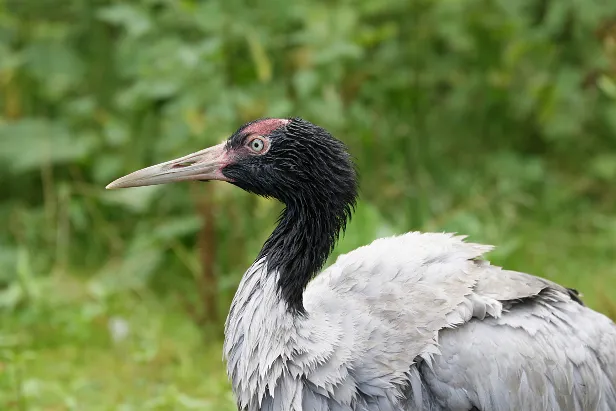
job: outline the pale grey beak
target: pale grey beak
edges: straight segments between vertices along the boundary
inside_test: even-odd
[[[225,147],[225,142],[221,144],[196,152],[183,157],[148,167],[134,172],[118,179],[106,186],[107,189],[134,187],[163,184],[173,182],[195,180],[217,180],[230,181],[222,174],[222,170],[229,162],[228,153]]]

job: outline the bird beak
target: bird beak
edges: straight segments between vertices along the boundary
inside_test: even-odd
[[[228,152],[225,148],[225,142],[221,144],[196,152],[183,157],[148,167],[134,172],[118,179],[107,185],[106,189],[134,187],[163,184],[180,181],[199,180],[216,180],[231,181],[222,174],[222,170],[229,162]]]

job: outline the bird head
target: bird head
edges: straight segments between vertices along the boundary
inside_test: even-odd
[[[307,283],[323,265],[350,217],[355,205],[357,196],[357,183],[355,167],[344,144],[322,128],[299,118],[286,119],[260,119],[243,125],[223,143],[179,158],[139,170],[118,179],[108,185],[107,189],[143,186],[190,180],[222,180],[259,195],[278,199],[286,205],[277,227],[265,243],[257,260],[266,257],[268,270],[279,274],[278,287],[290,310],[296,313],[304,313],[302,294]]]
[[[286,119],[265,118],[244,124],[223,143],[179,158],[139,170],[118,179],[108,185],[107,189],[152,185],[191,180],[209,181],[216,180],[226,181],[248,191],[262,196],[275,198],[288,205],[296,203],[305,206],[315,205],[315,200],[320,200],[322,207],[353,205],[357,194],[357,186],[355,168],[344,144],[335,138],[324,129],[300,118]]]

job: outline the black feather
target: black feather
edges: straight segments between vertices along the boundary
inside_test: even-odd
[[[345,229],[356,204],[358,188],[356,169],[344,144],[330,135],[326,130],[302,119],[294,118],[289,123],[269,134],[271,145],[269,151],[264,155],[241,158],[223,169],[224,175],[233,180],[233,184],[245,190],[262,196],[275,198],[286,204],[277,226],[262,248],[258,258],[266,257],[269,270],[279,272],[278,290],[292,312],[304,315],[303,292],[307,284],[322,267],[335,245],[341,231]],[[244,125],[227,142],[229,148],[238,148],[243,144],[246,137],[242,132]]]
[[[582,299],[578,290],[571,288],[567,288],[568,293],[571,299],[579,304],[583,306],[585,305]]]

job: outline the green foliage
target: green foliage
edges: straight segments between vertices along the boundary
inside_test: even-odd
[[[0,404],[17,409],[233,409],[219,357],[220,326],[237,283],[271,229],[281,206],[221,184],[185,184],[108,192],[102,188],[113,179],[135,169],[184,154],[221,141],[245,121],[262,116],[301,116],[326,127],[350,146],[362,175],[362,203],[334,257],[378,237],[413,230],[455,231],[471,235],[471,240],[499,245],[490,257],[495,263],[551,278],[582,291],[590,305],[616,318],[616,270],[613,257],[616,234],[616,30],[616,2],[592,0],[584,2],[544,0],[399,0],[327,1],[65,0],[6,0],[0,4],[0,185],[0,289]],[[110,328],[119,319],[131,332],[124,342],[114,342]]]

